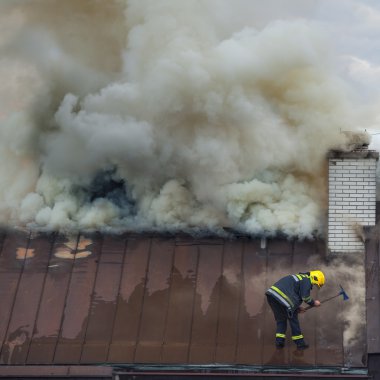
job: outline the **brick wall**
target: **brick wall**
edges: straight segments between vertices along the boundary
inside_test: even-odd
[[[328,251],[332,253],[357,252],[364,252],[364,242],[361,232],[363,226],[374,226],[376,223],[376,169],[378,157],[378,153],[373,151],[363,150],[364,151],[342,152],[330,152],[329,157],[329,199],[328,222]]]

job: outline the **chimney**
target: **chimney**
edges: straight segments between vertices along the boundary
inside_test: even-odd
[[[350,152],[332,151],[328,153],[329,165],[329,185],[328,232],[327,247],[328,253],[345,253],[354,252],[363,253],[365,248],[363,228],[376,225],[376,167],[379,156],[378,152],[369,150],[364,146]]]

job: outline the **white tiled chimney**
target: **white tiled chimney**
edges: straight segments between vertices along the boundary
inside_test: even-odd
[[[379,155],[377,152],[364,149],[347,152],[333,151],[329,153],[329,199],[328,222],[328,253],[364,252],[364,248],[363,227],[372,226],[376,225],[376,168]]]

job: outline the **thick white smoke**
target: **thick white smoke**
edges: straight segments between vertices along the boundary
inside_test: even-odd
[[[307,236],[323,231],[326,197],[326,153],[332,147],[348,148],[348,140],[341,130],[354,130],[357,124],[352,94],[347,86],[335,73],[334,63],[327,39],[317,26],[302,20],[281,20],[263,25],[256,21],[260,10],[258,2],[237,1],[233,8],[230,1],[144,0],[93,2],[87,0],[79,1],[36,0],[31,6],[29,1],[3,2],[0,23],[8,26],[0,38],[0,98],[0,154],[3,164],[0,170],[0,222],[14,225],[58,229],[209,229],[217,231],[227,227],[251,233],[284,233],[291,235]]]

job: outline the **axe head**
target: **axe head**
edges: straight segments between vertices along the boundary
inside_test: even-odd
[[[343,296],[343,300],[345,301],[349,299],[349,297],[345,291],[344,290],[342,286],[340,284],[340,290],[339,295],[342,295]]]

